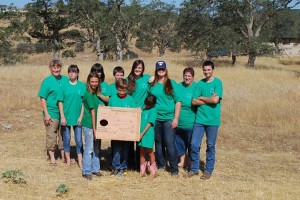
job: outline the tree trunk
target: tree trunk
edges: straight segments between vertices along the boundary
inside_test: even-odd
[[[56,60],[60,60],[61,56],[60,55],[60,47],[59,49],[60,45],[60,42],[59,44],[58,40],[55,39],[54,42],[56,49],[55,47],[54,54],[53,58],[54,57],[53,59]]]
[[[116,35],[117,47],[117,61],[122,61],[123,60],[122,57],[123,57],[122,52],[122,44],[120,38],[119,39],[118,35]]]
[[[255,65],[256,55],[256,53],[249,53],[247,67],[253,69]]]
[[[236,61],[236,56],[235,52],[232,52],[232,56],[231,54],[232,60],[232,65],[235,65]]]
[[[159,48],[159,56],[162,57],[163,56],[165,52],[163,47],[161,45]]]
[[[97,59],[99,61],[103,61],[104,57],[103,52],[101,50],[101,44],[100,46],[101,42],[100,38],[98,38],[96,43],[96,47]]]

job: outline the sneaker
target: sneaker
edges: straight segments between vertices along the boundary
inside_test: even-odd
[[[212,175],[208,173],[204,173],[200,178],[200,179],[205,180],[209,179],[211,176]]]
[[[92,175],[88,174],[83,174],[82,176],[88,180],[92,180]]]
[[[124,175],[124,171],[122,170],[120,170],[117,174],[118,177],[123,177]]]
[[[95,172],[91,174],[93,174],[94,175],[99,177],[104,175],[100,172]]]
[[[184,178],[189,178],[199,175],[197,173],[187,172],[184,176]]]

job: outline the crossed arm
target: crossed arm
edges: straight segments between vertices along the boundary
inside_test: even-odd
[[[220,97],[216,95],[211,96],[213,97],[203,97],[201,96],[196,99],[193,99],[192,101],[192,105],[197,106],[199,106],[205,104],[216,104],[220,101]]]

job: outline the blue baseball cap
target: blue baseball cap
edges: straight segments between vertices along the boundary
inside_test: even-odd
[[[157,61],[156,64],[156,70],[159,69],[166,69],[167,67],[166,68],[166,63],[163,61]]]

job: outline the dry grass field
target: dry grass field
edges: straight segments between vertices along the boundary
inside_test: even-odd
[[[231,67],[229,57],[216,60],[217,69],[215,75],[222,79],[224,88],[222,114],[222,121],[217,142],[217,159],[214,173],[211,179],[204,181],[197,177],[189,179],[184,179],[182,170],[178,178],[173,178],[165,172],[160,172],[158,177],[151,181],[146,178],[140,178],[137,171],[129,171],[127,177],[114,177],[109,175],[107,156],[107,149],[110,141],[104,141],[102,147],[102,165],[105,176],[100,178],[94,177],[92,181],[88,181],[82,177],[79,169],[76,164],[67,167],[58,159],[58,167],[50,167],[45,150],[45,132],[42,121],[40,102],[37,95],[41,82],[49,73],[47,65],[51,55],[40,55],[30,57],[26,63],[15,66],[0,66],[0,173],[10,170],[18,169],[22,171],[27,185],[5,183],[4,179],[0,180],[0,199],[129,199],[208,199],[300,199],[300,193],[300,82],[300,57],[258,58],[256,64],[256,70],[245,69],[246,57],[238,57],[236,66]],[[180,54],[169,54],[165,56],[171,78],[180,81],[183,68],[189,65],[195,67],[196,73],[195,80],[202,79],[201,63],[196,63],[188,53]],[[77,64],[81,70],[80,79],[84,81],[94,60],[92,55],[82,55],[74,59],[63,59],[63,74],[66,74],[68,65]],[[124,66],[127,76],[133,60],[120,62],[103,62],[108,83],[112,82],[112,68],[118,65]],[[154,65],[158,58],[148,55],[143,55],[142,59],[146,62],[146,73],[153,74]],[[56,190],[62,182],[69,187],[69,192],[61,197],[56,196]],[[205,149],[201,149],[201,160],[205,160]]]

